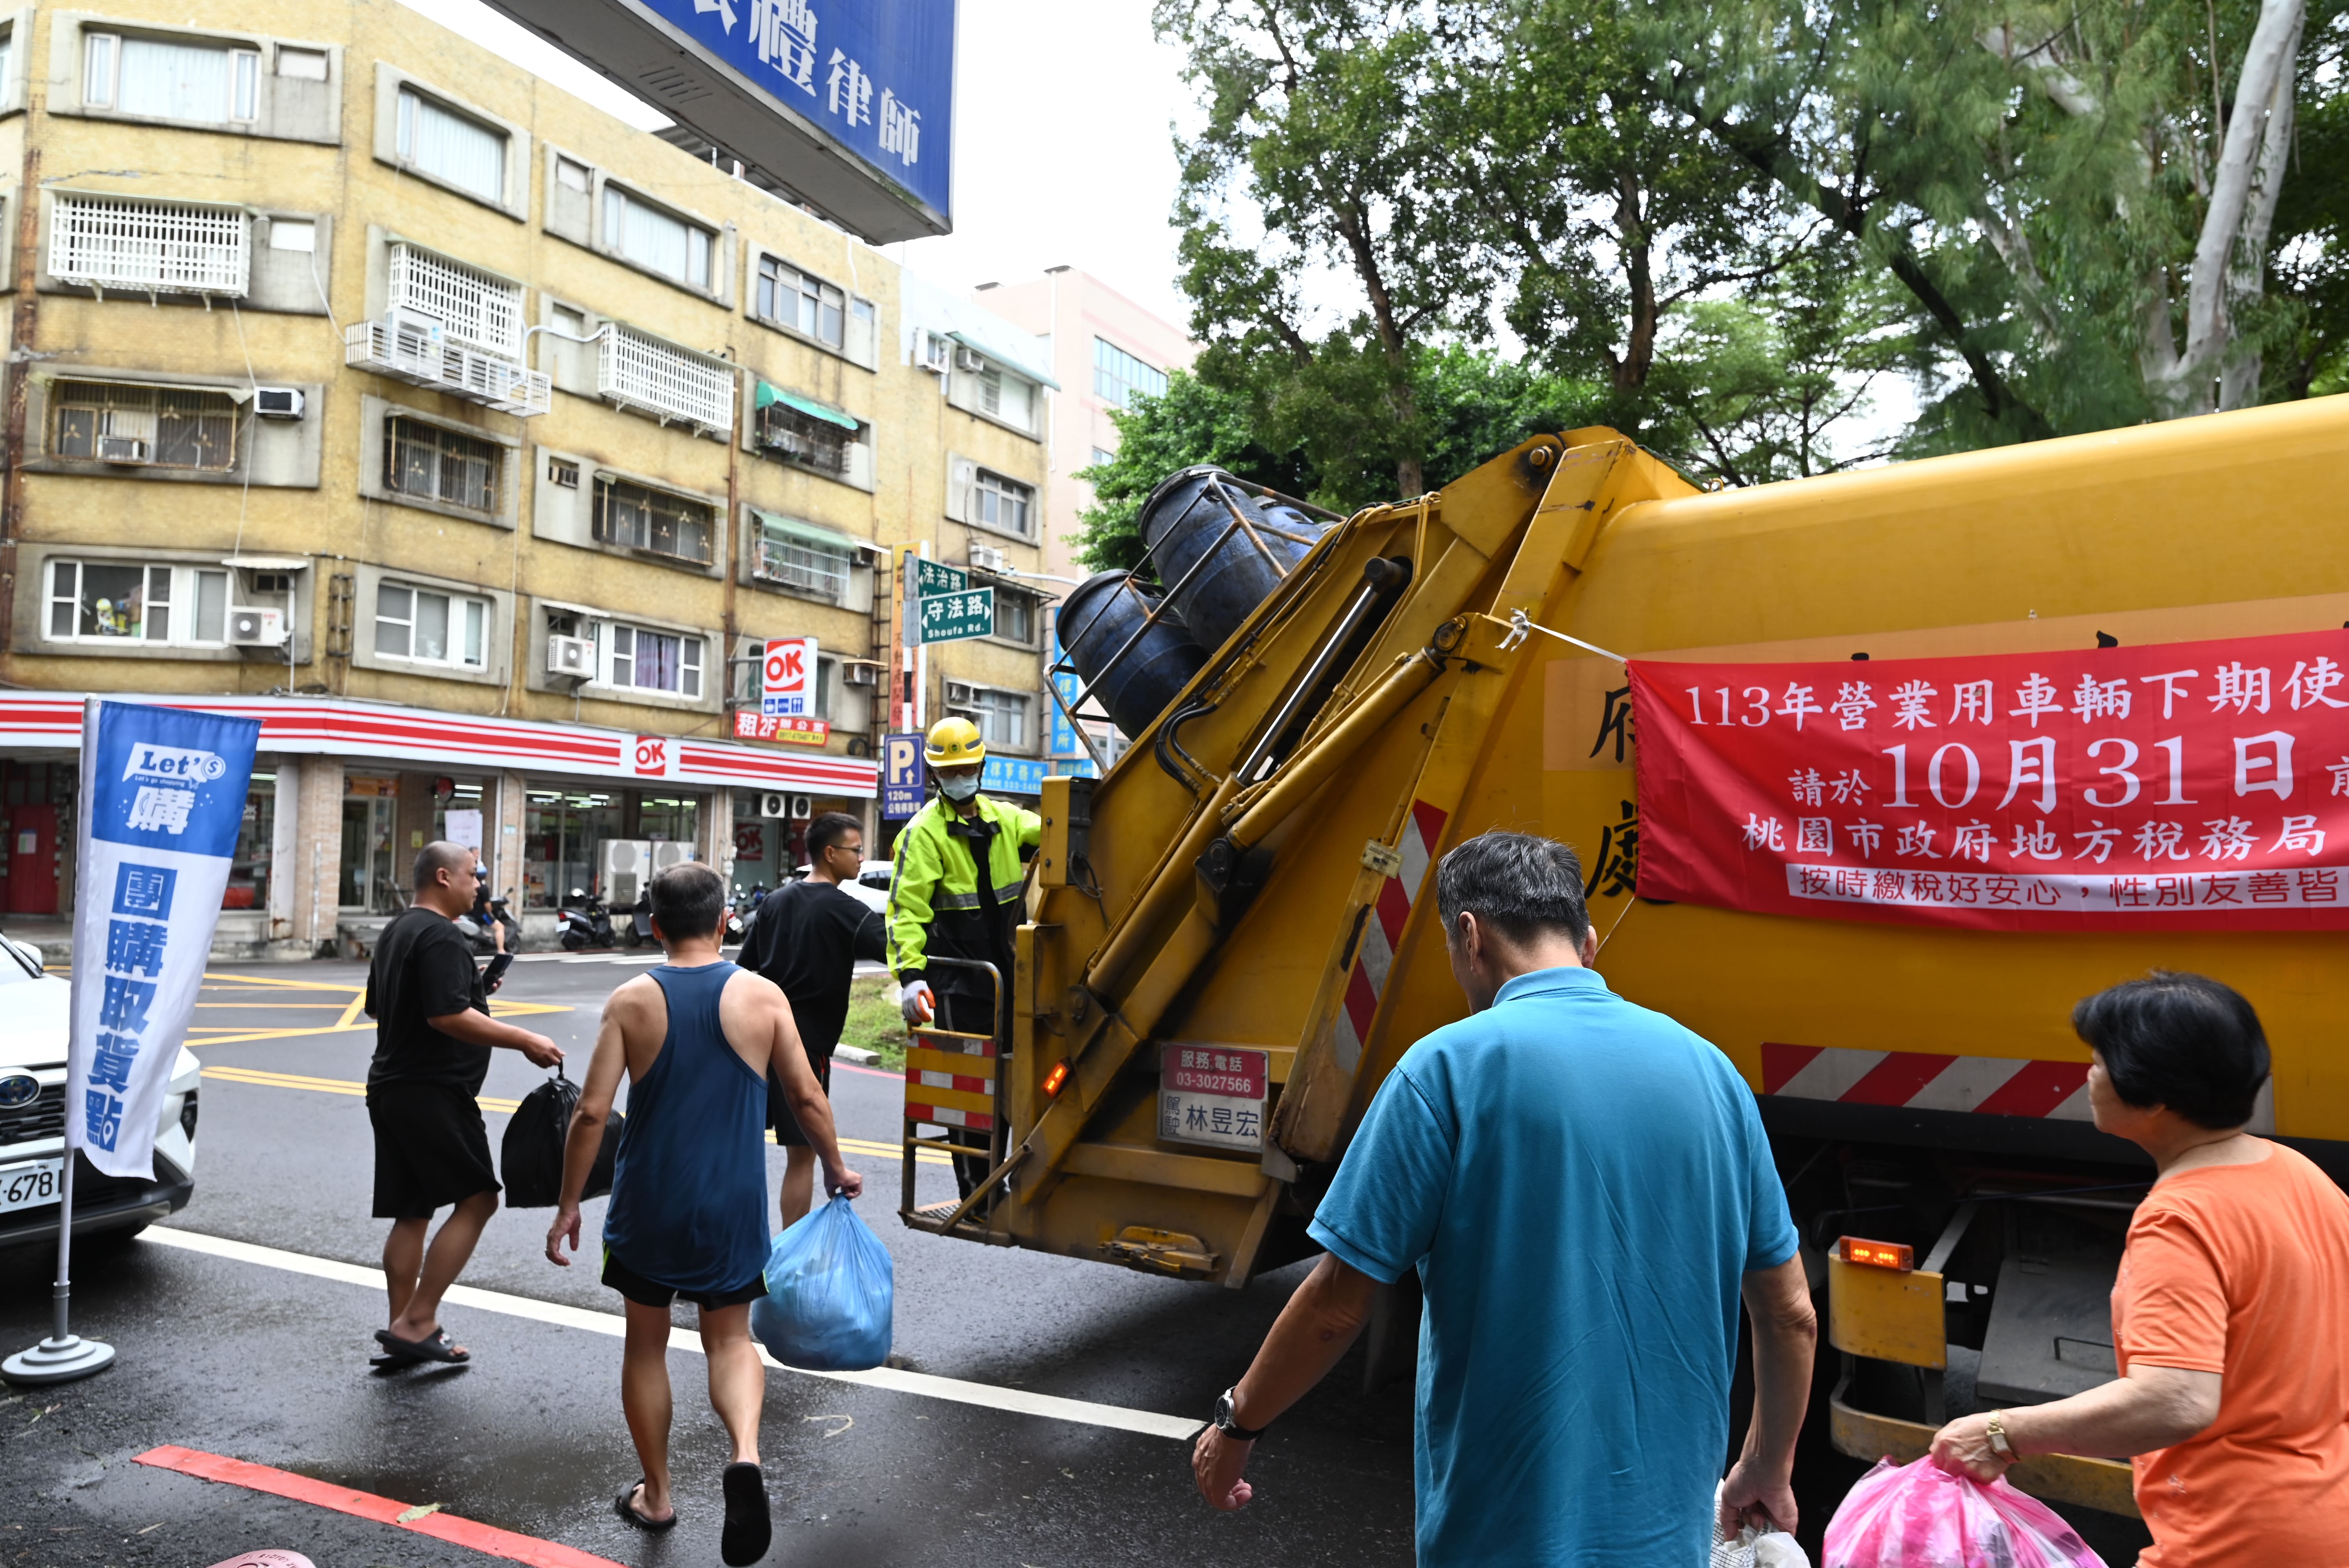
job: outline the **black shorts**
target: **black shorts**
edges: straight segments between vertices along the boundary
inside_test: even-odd
[[[811,1147],[805,1134],[800,1128],[779,1086],[771,1082],[770,1116],[778,1144],[784,1147]],[[812,1048],[808,1052],[811,1068],[828,1099],[833,1060],[828,1048],[820,1057]]]
[[[748,1284],[730,1290],[696,1294],[654,1282],[632,1271],[605,1246],[601,1283],[621,1294],[626,1301],[666,1311],[680,1295],[705,1311],[741,1305],[768,1294],[762,1274],[754,1274]]]
[[[501,1191],[479,1105],[473,1095],[457,1085],[397,1082],[369,1087],[366,1099],[375,1139],[374,1217],[380,1219],[429,1218],[437,1210],[482,1192]]]

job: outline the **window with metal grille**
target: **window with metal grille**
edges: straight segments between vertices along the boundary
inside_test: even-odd
[[[1027,538],[1030,534],[1034,489],[988,470],[978,469],[973,491],[974,520],[986,526]]]
[[[756,303],[759,317],[811,336],[836,350],[843,346],[843,292],[771,257],[761,258]]]
[[[51,456],[227,472],[236,464],[237,418],[234,402],[225,392],[142,385],[61,380],[53,384],[50,394]]]
[[[704,643],[701,638],[625,624],[605,626],[605,685],[664,692],[689,698],[700,696]]]
[[[249,267],[249,225],[244,212],[233,209],[60,191],[53,213],[49,272],[61,282],[139,291],[211,294],[242,297],[246,293]]]
[[[440,321],[448,338],[502,357],[519,361],[523,349],[523,287],[465,264],[406,243],[392,245],[388,275],[390,305]]]
[[[618,185],[606,183],[604,202],[604,241],[605,247],[632,262],[692,288],[705,290],[710,287],[713,238],[711,232],[637,198]]]
[[[757,573],[763,579],[815,597],[838,602],[846,597],[854,552],[844,546],[834,546],[798,531],[762,521],[758,544]]]
[[[595,488],[594,537],[603,542],[701,564],[710,562],[714,522],[712,508],[707,502],[600,475]]]
[[[497,509],[497,482],[502,449],[495,443],[408,418],[395,416],[387,420],[385,446],[385,486],[396,493],[436,500],[478,511],[492,512]]]
[[[734,414],[734,376],[732,366],[706,358],[615,323],[602,338],[598,361],[598,393],[646,409],[664,418],[680,418],[719,434],[731,432]]]
[[[403,87],[397,101],[396,153],[404,163],[492,201],[504,201],[507,151],[507,134],[410,89]]]
[[[1103,339],[1096,337],[1094,348],[1095,393],[1106,402],[1123,408],[1134,393],[1163,397],[1167,386],[1167,374]]]
[[[760,432],[765,449],[784,459],[830,474],[847,475],[852,467],[852,450],[859,437],[839,425],[817,418],[779,401],[760,411]]]
[[[254,50],[202,42],[92,32],[84,35],[85,65],[83,102],[88,108],[111,108],[122,113],[214,124],[248,121],[255,119],[260,55]]]

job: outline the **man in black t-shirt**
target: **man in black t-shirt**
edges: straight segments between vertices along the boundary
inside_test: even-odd
[[[560,1065],[564,1053],[549,1038],[492,1020],[469,943],[451,923],[473,903],[475,851],[465,846],[443,841],[425,845],[413,862],[414,904],[386,925],[374,949],[365,1008],[378,1022],[378,1045],[368,1071],[367,1100],[376,1147],[373,1213],[394,1222],[382,1255],[391,1311],[388,1326],[375,1336],[392,1360],[464,1361],[470,1353],[452,1345],[437,1319],[441,1297],[464,1266],[497,1205],[498,1183],[477,1099],[493,1047],[517,1049],[539,1067]],[[435,1210],[452,1203],[455,1209],[426,1248],[427,1231]]]
[[[759,907],[737,962],[773,981],[786,995],[812,1069],[828,1096],[833,1053],[845,1022],[855,961],[883,961],[885,937],[884,914],[843,891],[840,883],[854,881],[863,865],[863,830],[854,817],[828,812],[811,822],[805,840],[811,865],[810,876],[767,895]],[[770,1082],[771,1119],[787,1157],[780,1205],[782,1222],[788,1226],[807,1212],[812,1202],[814,1157],[779,1089]]]

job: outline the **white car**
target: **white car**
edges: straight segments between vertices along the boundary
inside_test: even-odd
[[[0,1034],[0,1248],[56,1239],[62,1182],[70,985],[65,979],[44,973],[39,950],[0,935],[0,1015],[10,1021]],[[109,1178],[83,1163],[76,1179],[75,1234],[130,1233],[186,1206],[192,1195],[200,1062],[181,1047],[161,1107],[151,1180]]]
[[[843,891],[871,909],[886,912],[893,862],[883,861],[867,863],[855,880],[839,884]],[[802,864],[792,874],[792,882],[803,880],[812,873],[812,864]]]

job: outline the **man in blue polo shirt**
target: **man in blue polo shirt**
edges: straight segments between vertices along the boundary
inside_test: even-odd
[[[1721,1052],[1675,1022],[1614,996],[1599,975],[1578,860],[1568,846],[1531,835],[1491,832],[1459,845],[1439,865],[1436,892],[1452,965],[1473,1014],[1417,1041],[1381,1085],[1309,1230],[1328,1253],[1288,1302],[1245,1377],[1222,1397],[1194,1452],[1195,1475],[1208,1502],[1229,1511],[1250,1501],[1243,1471],[1257,1436],[1336,1364],[1367,1319],[1374,1289],[1416,1266],[1425,1289],[1415,1448],[1418,1562],[1423,1565],[1701,1563],[1713,1536],[1741,1295],[1754,1320],[1757,1397],[1743,1454],[1723,1484],[1722,1516],[1795,1526],[1790,1472],[1808,1395],[1816,1326],[1786,1203],[1750,1089]]]

